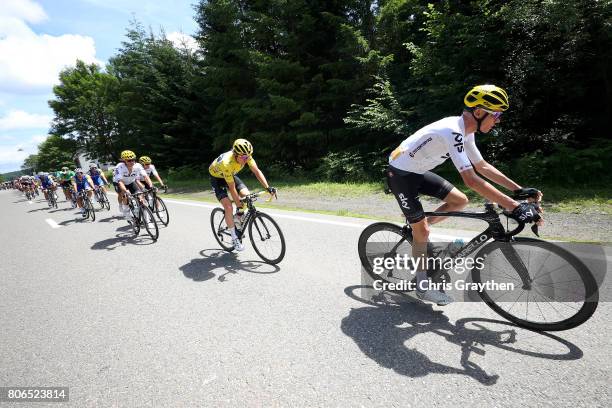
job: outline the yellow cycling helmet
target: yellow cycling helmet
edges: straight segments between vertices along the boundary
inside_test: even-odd
[[[253,151],[253,147],[251,143],[245,139],[238,139],[233,143],[233,147],[232,149],[235,154],[240,155],[252,155]]]
[[[141,156],[139,160],[140,163],[144,165],[147,165],[152,163],[152,161],[150,157],[148,156]]]
[[[129,150],[125,150],[121,152],[121,159],[124,160],[129,160],[134,159],[136,158],[136,154],[133,151]]]
[[[469,108],[482,108],[489,111],[500,112],[506,111],[509,107],[508,93],[503,89],[494,85],[479,85],[472,88],[466,95],[464,99],[465,106]]]

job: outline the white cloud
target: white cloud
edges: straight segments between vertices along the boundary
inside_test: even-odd
[[[13,17],[24,20],[31,23],[38,23],[47,19],[48,17],[41,6],[33,1],[29,0],[2,0],[2,8],[0,8],[0,17]]]
[[[0,130],[17,130],[21,129],[48,128],[52,119],[50,115],[33,114],[20,110],[11,110],[4,116],[0,118]]]
[[[181,32],[172,32],[166,35],[167,39],[173,43],[175,47],[180,48],[186,47],[193,52],[199,48],[197,41],[192,36],[185,34]]]
[[[30,0],[2,0],[2,5],[0,13],[0,91],[15,93],[48,93],[51,86],[58,83],[58,73],[67,66],[73,66],[77,58],[89,63],[96,63],[101,64],[95,57],[95,46],[93,38],[86,36],[67,34],[56,36],[45,34],[37,34],[26,24],[39,22],[47,18],[41,6]],[[9,7],[5,7],[4,1],[8,1]]]
[[[48,137],[45,135],[35,135],[25,142],[13,145],[5,146],[0,145],[0,172],[6,172],[18,170],[23,162],[23,160],[31,154],[37,153],[39,144]]]

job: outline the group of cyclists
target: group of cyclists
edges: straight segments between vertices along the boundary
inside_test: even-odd
[[[510,107],[507,91],[495,85],[479,85],[474,87],[465,95],[463,110],[459,116],[447,117],[423,127],[404,140],[389,156],[386,177],[390,190],[394,195],[412,231],[413,241],[413,256],[423,256],[427,251],[431,225],[441,222],[445,217],[426,217],[419,198],[421,194],[438,198],[442,203],[435,211],[439,212],[458,211],[468,205],[468,197],[448,181],[431,171],[450,157],[466,186],[488,200],[499,204],[520,221],[542,223],[541,211],[536,202],[518,202],[489,183],[485,178],[514,192],[527,190],[505,175],[482,157],[475,143],[475,133],[488,133],[500,122],[502,114]],[[240,217],[244,211],[241,199],[249,194],[249,190],[237,174],[247,165],[264,188],[273,196],[277,190],[269,185],[266,178],[253,159],[253,145],[247,139],[237,139],[230,150],[217,157],[209,166],[210,183],[216,197],[224,208],[226,225],[231,233],[234,250],[243,251],[244,247],[236,232],[235,219]],[[121,153],[121,162],[115,167],[112,181],[117,192],[120,212],[128,219],[127,195],[152,187],[151,176],[155,176],[159,183],[163,183],[149,157],[143,156],[136,164],[136,154],[129,149]],[[71,189],[78,192],[85,189],[89,195],[94,187],[104,188],[108,181],[96,166],[92,165],[88,174],[78,168],[73,171],[64,168],[54,176],[44,173],[39,175],[41,185],[45,191],[54,191],[58,183],[63,189],[66,199],[70,201]],[[431,289],[416,292],[419,298],[442,305],[450,304],[453,299],[443,292]],[[37,182],[31,177],[23,176],[17,184],[28,190]],[[429,280],[425,269],[416,271],[417,287],[428,287],[420,284]],[[237,210],[234,215],[234,204]]]
[[[66,201],[74,208],[78,208],[80,214],[84,214],[85,210],[82,195],[86,194],[90,199],[94,199],[94,192],[99,189],[105,194],[109,181],[104,173],[96,164],[91,163],[87,172],[80,168],[71,170],[66,166],[55,172],[40,172],[34,176],[24,175],[11,182],[3,183],[8,188],[14,188],[24,193],[29,200],[38,194],[41,189],[51,208],[50,194],[57,200],[58,188],[62,190]],[[121,215],[131,222],[131,214],[125,206],[126,202],[126,189],[133,193],[153,188],[153,184],[149,176],[154,176],[161,186],[165,186],[150,157],[146,156],[140,157],[139,163],[134,166],[136,155],[131,151],[123,151],[122,156],[122,162],[117,165],[114,170],[112,182],[115,189],[119,194],[118,198]],[[133,175],[126,175],[124,169],[128,166],[133,169]],[[97,193],[94,200],[99,201]]]

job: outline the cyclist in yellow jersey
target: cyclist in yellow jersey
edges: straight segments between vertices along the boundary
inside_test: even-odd
[[[246,164],[261,184],[270,194],[274,194],[276,190],[272,187],[270,187],[264,175],[258,167],[252,156],[253,152],[253,147],[251,143],[245,139],[237,139],[233,144],[232,150],[224,153],[214,160],[209,167],[209,172],[211,176],[211,185],[217,198],[223,206],[225,211],[225,220],[231,234],[234,247],[238,251],[244,250],[244,246],[240,241],[237,236],[233,218],[233,209],[232,204],[228,196],[228,188],[234,203],[240,203],[240,198],[249,194],[249,191],[245,184],[236,175]],[[237,215],[241,216],[243,211],[242,206],[237,204]]]

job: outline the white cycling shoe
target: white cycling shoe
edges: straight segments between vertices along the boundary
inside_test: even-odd
[[[244,251],[245,248],[241,241],[237,238],[235,238],[231,240],[235,250],[239,252]]]
[[[417,297],[421,300],[430,302],[435,303],[439,306],[447,305],[453,302],[453,298],[446,294],[442,292],[433,290],[429,290],[422,292],[417,290],[416,293]]]

